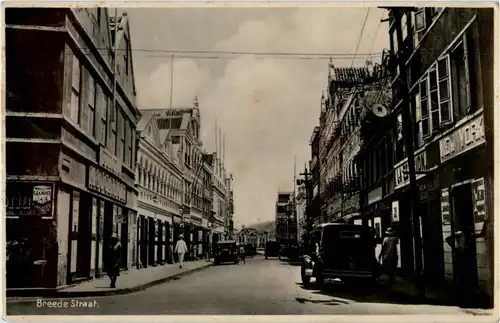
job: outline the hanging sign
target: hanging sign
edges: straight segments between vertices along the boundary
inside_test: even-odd
[[[450,225],[451,218],[449,200],[449,189],[443,189],[441,193],[441,207],[442,223],[445,227],[445,225]]]
[[[392,209],[391,214],[392,222],[399,222],[399,201],[393,201],[392,204]]]
[[[484,178],[479,178],[481,179],[474,180],[472,183],[473,210],[474,214],[475,223],[480,223],[484,222],[486,218],[485,197]]]

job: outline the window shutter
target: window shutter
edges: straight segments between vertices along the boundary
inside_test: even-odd
[[[453,122],[453,111],[451,89],[451,82],[450,63],[450,59],[448,55],[438,59],[437,66],[438,89],[439,107],[439,112],[440,124],[443,125],[449,124]]]
[[[426,21],[425,12],[425,8],[419,8],[415,14],[415,32],[417,33],[425,29],[426,27]]]
[[[437,78],[436,67],[434,66],[429,73],[428,81],[429,91],[429,99],[428,97],[429,102],[430,116],[431,133],[439,132],[440,126],[440,119],[439,100],[438,85]]]
[[[429,79],[425,78],[420,82],[419,88],[420,86],[420,101],[421,99],[420,106],[421,110],[422,130],[423,138],[429,137],[431,132],[430,125],[429,107],[428,96],[428,80]]]
[[[471,108],[471,97],[470,78],[469,69],[468,50],[467,33],[465,33],[463,37],[464,58],[464,65],[466,80],[466,90],[466,96],[467,112],[469,112]]]

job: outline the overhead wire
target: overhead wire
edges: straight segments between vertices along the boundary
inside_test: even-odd
[[[352,58],[351,64],[351,68],[353,66],[355,58],[359,49],[359,48],[362,38],[365,28],[366,24],[370,11],[371,8],[369,7],[367,10],[361,31],[360,35],[358,39],[357,46],[354,54]]]

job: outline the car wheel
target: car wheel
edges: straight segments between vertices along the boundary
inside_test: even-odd
[[[265,255],[265,259],[268,259],[267,255],[266,257]]]

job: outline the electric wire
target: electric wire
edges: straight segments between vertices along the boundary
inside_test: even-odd
[[[363,24],[362,29],[360,35],[358,39],[356,50],[352,58],[351,64],[351,68],[353,66],[355,58],[359,49],[359,48],[362,38],[366,24],[370,11],[371,8],[368,8],[367,11]]]

